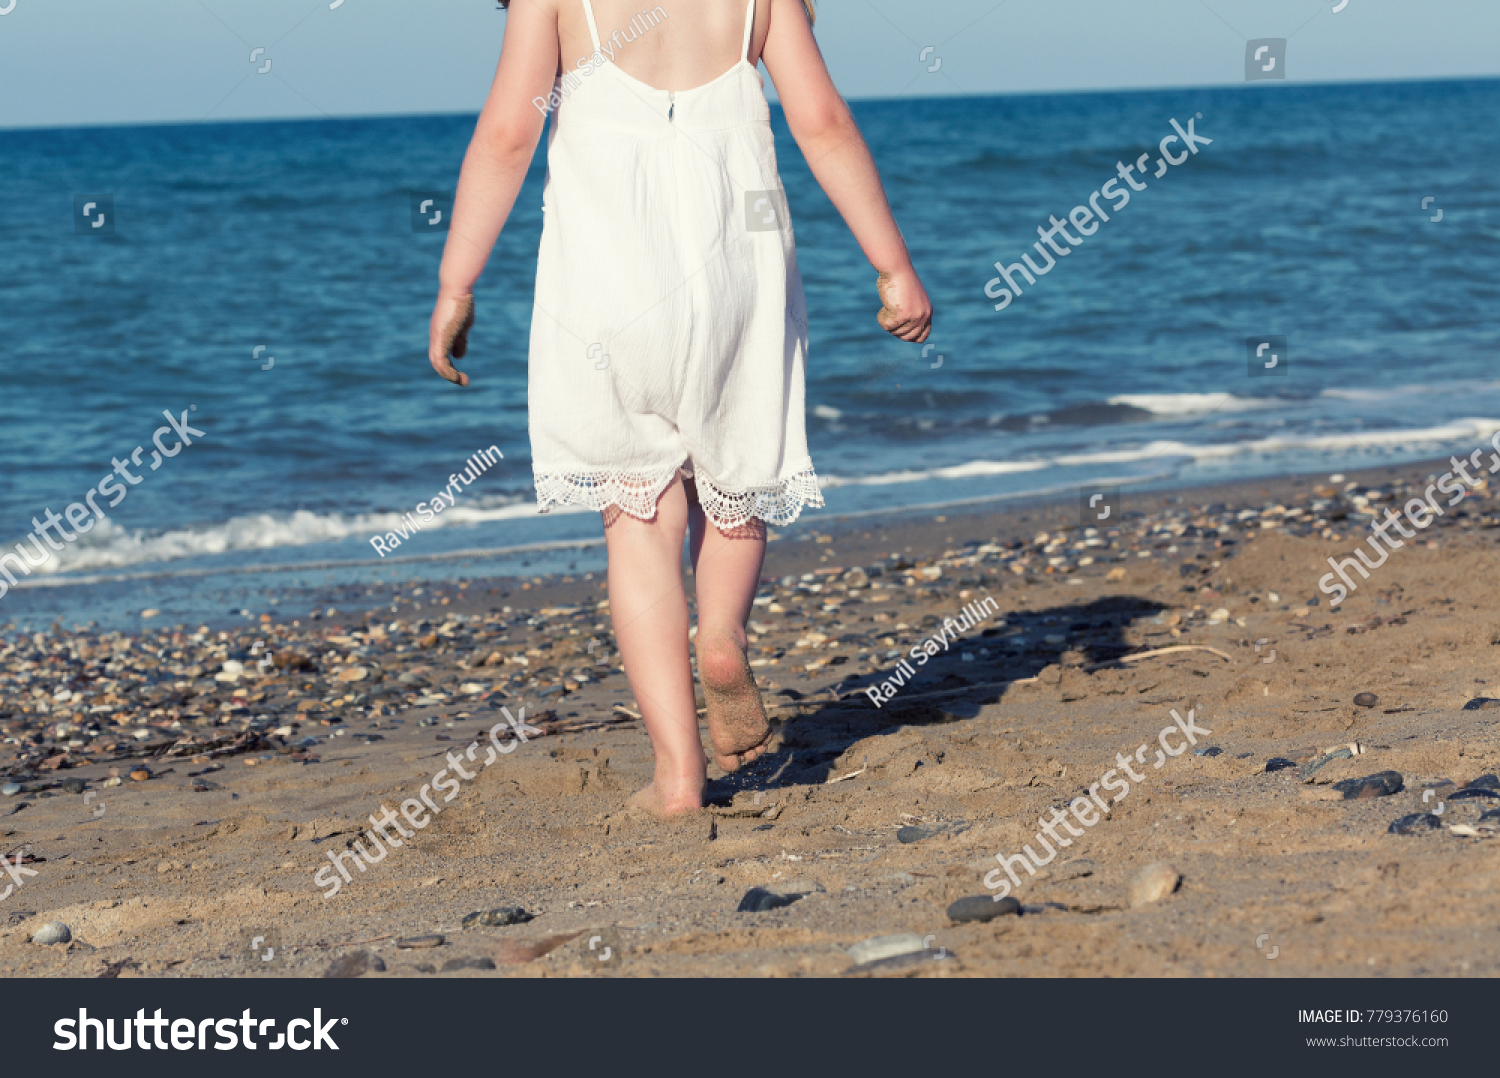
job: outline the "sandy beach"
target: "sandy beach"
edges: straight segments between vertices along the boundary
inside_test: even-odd
[[[332,616],[172,629],[145,619],[136,633],[0,633],[0,814],[9,889],[0,901],[0,969],[8,976],[1495,976],[1496,820],[1481,817],[1500,800],[1500,701],[1487,697],[1499,628],[1491,557],[1500,508],[1484,483],[1390,555],[1336,608],[1318,582],[1369,533],[1378,513],[1423,495],[1442,463],[1130,496],[1117,527],[1083,529],[1078,502],[803,523],[773,540],[751,626],[751,657],[775,726],[771,753],[732,777],[710,768],[709,807],[665,826],[628,818],[624,798],[650,780],[651,752],[614,646],[602,579],[574,577],[348,589],[318,598]],[[1054,856],[995,903],[998,855],[1018,855],[1122,760],[1141,775],[1090,824],[1057,830]],[[384,855],[362,868],[348,854],[386,812]],[[29,942],[47,922],[68,926],[68,943]]]

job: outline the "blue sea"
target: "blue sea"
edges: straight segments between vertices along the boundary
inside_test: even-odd
[[[772,108],[810,312],[809,437],[828,508],[806,512],[798,528],[919,506],[978,505],[1099,485],[1136,489],[1277,474],[1328,472],[1467,451],[1500,429],[1500,192],[1500,81],[1305,86],[1271,83],[1212,89],[855,102],[854,107],[937,313],[929,346],[903,345],[877,328],[874,276]],[[0,624],[136,623],[145,607],[175,621],[220,620],[300,589],[404,579],[599,570],[597,514],[534,511],[526,421],[526,358],[546,150],[542,146],[476,295],[479,313],[462,392],[432,375],[424,350],[443,234],[414,231],[413,196],[452,192],[474,117],[431,117],[0,132],[7,196],[0,200],[0,551],[12,548],[49,509],[61,516],[121,460],[137,480],[109,517],[0,599]],[[472,454],[494,445],[505,456],[449,509],[383,559],[369,542],[445,487]],[[1055,214],[1078,242],[1045,273],[997,312],[996,262],[1019,263]],[[1144,188],[1077,227],[1066,218],[1144,153]],[[204,433],[172,457],[151,458],[165,410]],[[1164,144],[1176,123],[1210,142]]]

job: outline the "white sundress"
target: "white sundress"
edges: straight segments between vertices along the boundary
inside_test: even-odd
[[[529,361],[529,423],[539,511],[576,502],[599,511],[614,506],[641,520],[653,518],[657,500],[680,471],[695,480],[699,502],[718,529],[731,530],[754,518],[783,525],[823,501],[806,444],[804,374],[808,332],[804,297],[761,77],[749,59],[755,0],[748,5],[741,60],[705,86],[677,92],[656,89],[632,77],[604,57],[589,0],[582,0],[595,50],[586,67],[555,83]],[[635,40],[635,27],[612,40]]]

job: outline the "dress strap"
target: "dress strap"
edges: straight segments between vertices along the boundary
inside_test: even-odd
[[[747,8],[746,19],[742,47],[742,62],[748,62],[754,24],[755,0],[749,0]],[[583,0],[587,4],[588,0]]]
[[[599,51],[601,44],[596,23],[590,0],[582,0],[583,9],[586,16],[589,32],[591,37],[594,50]]]

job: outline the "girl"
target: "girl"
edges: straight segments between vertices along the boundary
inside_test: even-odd
[[[464,356],[474,317],[473,289],[520,189],[547,116],[552,115],[529,364],[529,421],[539,509],[577,502],[602,512],[606,537],[610,607],[620,653],[653,746],[654,781],[631,798],[632,806],[659,820],[700,809],[707,764],[697,722],[681,558],[687,532],[698,599],[697,655],[716,763],[732,772],[764,753],[770,727],[748,662],[745,630],[762,567],[768,523],[786,524],[822,500],[805,441],[803,369],[808,337],[804,300],[757,60],[773,77],[791,134],[877,273],[880,325],[901,340],[920,343],[929,336],[932,309],[893,217],[869,152],[812,38],[812,0],[675,0],[641,11],[638,0],[501,0],[509,12],[497,74],[463,163],[430,326],[429,359],[439,375],[463,387],[470,381],[449,359]]]

